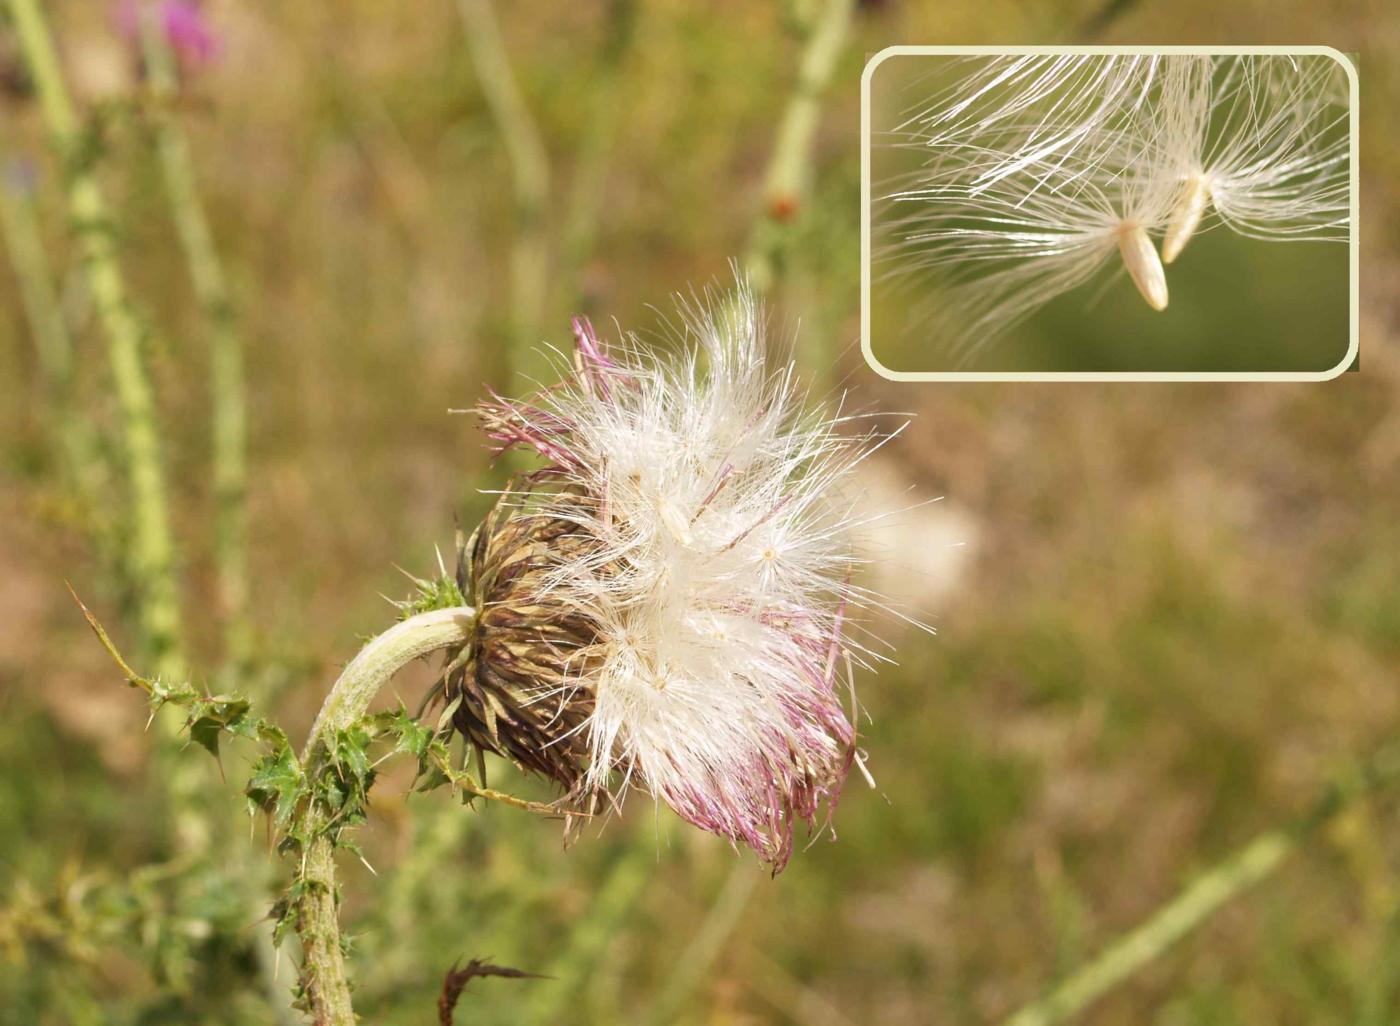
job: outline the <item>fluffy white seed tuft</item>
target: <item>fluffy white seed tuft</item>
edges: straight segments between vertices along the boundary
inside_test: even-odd
[[[870,518],[845,491],[852,471],[878,441],[869,433],[852,437],[850,418],[809,409],[790,368],[768,370],[764,319],[748,290],[727,301],[695,300],[683,306],[683,352],[663,360],[631,338],[605,349],[586,322],[576,319],[577,351],[570,379],[526,404],[498,401],[484,409],[488,428],[501,445],[530,445],[550,461],[550,478],[562,498],[543,514],[576,522],[597,544],[551,573],[547,589],[593,617],[603,658],[567,687],[587,686],[595,703],[584,728],[591,754],[587,783],[595,790],[641,784],[689,821],[753,848],[778,868],[790,853],[794,825],[834,803],[855,756],[854,733],[838,684],[865,652],[850,636],[850,613],[878,600],[850,582],[858,561],[850,549],[849,533]]]

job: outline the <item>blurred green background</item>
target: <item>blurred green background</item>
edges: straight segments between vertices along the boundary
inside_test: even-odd
[[[894,129],[968,71],[966,63],[942,55],[901,55],[882,61],[871,78],[872,211],[871,349],[882,366],[900,372],[1074,372],[1317,373],[1333,370],[1346,356],[1350,339],[1350,253],[1347,243],[1318,240],[1289,244],[1247,238],[1210,219],[1180,258],[1166,269],[1171,303],[1159,314],[1145,305],[1115,252],[1088,283],[1060,295],[1006,332],[960,346],[941,336],[935,318],[945,279],[932,272],[913,270],[917,259],[939,251],[935,246],[904,243],[898,221],[924,208],[920,204],[879,202],[911,180],[927,162],[928,152],[894,144],[902,138]],[[1311,57],[1303,60],[1336,65],[1331,57]],[[1329,137],[1345,138],[1345,126],[1340,123]]]
[[[465,812],[440,795],[405,797],[401,770],[378,786],[363,866],[343,870],[360,1012],[365,1023],[431,1023],[442,975],[456,958],[487,957],[549,978],[472,982],[458,1023],[908,1024],[997,1022],[1171,897],[1190,876],[1285,817],[1400,726],[1400,402],[1396,7],[1378,2],[886,2],[859,4],[817,126],[810,194],[781,223],[771,307],[817,390],[913,424],[869,469],[865,492],[899,508],[939,496],[866,541],[873,582],[939,629],[936,638],[880,622],[898,663],[861,678],[864,741],[880,792],[852,780],[835,818],[839,838],[800,851],[779,878],[639,801],[564,852],[557,826],[502,807]],[[168,212],[134,55],[104,3],[49,4],[67,75],[99,130],[97,166],[150,343],[195,679],[256,694],[300,740],[337,668],[394,616],[386,602],[451,547],[453,514],[470,524],[498,484],[472,419],[447,414],[539,371],[538,344],[567,345],[570,312],[655,335],[675,290],[725,279],[765,211],[763,178],[802,49],[803,3],[500,5],[504,44],[548,161],[539,210],[515,204],[513,165],[489,111],[455,5],[208,3],[219,59],[187,75],[175,103],[230,283],[249,376],[252,659],[238,673],[222,672],[210,524],[208,340]],[[864,56],[892,43],[1085,43],[1326,43],[1361,56],[1363,198],[1362,371],[1319,385],[906,385],[877,379],[858,354],[858,81]],[[132,648],[133,623],[100,525],[126,509],[119,475],[86,505],[63,482],[16,277],[6,260],[0,289],[0,1023],[258,1023],[285,1021],[295,944],[269,957],[254,905],[283,875],[261,825],[241,821],[211,864],[181,862],[140,697],[123,688],[66,595],[65,578]],[[1280,872],[1097,1003],[1080,1021],[1097,1024],[1383,1024],[1400,1020],[1400,833],[1392,794],[1355,802]],[[18,81],[0,108],[6,157],[29,160],[44,240],[77,349],[78,407],[108,448],[117,436],[111,385],[42,123]],[[233,747],[221,773],[201,751],[190,752],[214,817],[237,808],[248,754]],[[542,790],[493,765],[492,783],[538,797]],[[8,27],[0,23],[4,80],[19,78]],[[398,682],[410,704],[429,676],[425,667]]]

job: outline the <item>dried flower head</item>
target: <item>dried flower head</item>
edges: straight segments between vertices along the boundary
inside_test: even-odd
[[[473,641],[448,663],[445,684],[454,727],[475,747],[505,756],[522,768],[548,777],[573,798],[579,800],[588,753],[580,730],[593,706],[587,689],[551,690],[585,677],[594,660],[596,629],[593,619],[544,584],[552,573],[597,545],[572,522],[548,514],[534,515],[516,505],[530,498],[508,487],[470,539],[458,549],[457,585],[477,615]],[[548,700],[542,700],[541,684],[550,685]]]
[[[808,411],[790,370],[768,371],[764,323],[752,296],[742,288],[732,302],[684,305],[686,352],[672,361],[650,354],[633,339],[605,348],[586,321],[574,321],[577,348],[568,380],[524,402],[495,398],[477,410],[497,447],[527,446],[548,462],[521,491],[507,491],[470,549],[470,587],[481,612],[479,638],[456,672],[457,722],[471,739],[548,774],[584,803],[641,785],[692,823],[755,850],[777,870],[788,861],[796,822],[812,824],[836,799],[857,752],[838,683],[864,652],[849,636],[848,613],[875,598],[849,582],[856,561],[846,537],[863,516],[839,493],[851,470],[870,450],[871,436],[850,437],[846,418]],[[506,724],[525,726],[524,742],[507,738]]]

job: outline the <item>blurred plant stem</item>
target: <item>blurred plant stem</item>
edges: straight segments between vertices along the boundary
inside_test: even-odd
[[[471,57],[488,107],[505,146],[512,175],[515,221],[510,254],[510,343],[501,349],[504,365],[496,370],[500,379],[493,384],[507,395],[528,391],[519,361],[535,343],[548,291],[548,247],[545,218],[550,176],[548,157],[539,132],[520,91],[508,57],[495,13],[489,0],[458,0],[458,8]]]
[[[220,610],[223,619],[225,663],[237,676],[246,666],[250,653],[246,527],[246,393],[243,353],[230,292],[198,190],[189,141],[174,110],[179,96],[178,72],[174,54],[161,25],[158,5],[144,0],[140,10],[140,34],[153,102],[149,106],[161,172],[173,219],[194,290],[205,319],[210,359],[211,457],[216,517],[214,550]]]
[[[1070,1019],[1118,984],[1161,955],[1240,893],[1272,874],[1284,861],[1357,797],[1400,779],[1400,744],[1381,748],[1357,771],[1328,787],[1305,814],[1286,826],[1264,832],[1229,857],[1201,875],[1141,925],[1118,939],[1044,996],[1006,1019],[1006,1026],[1047,1026]]]
[[[581,276],[595,249],[607,168],[616,137],[622,106],[620,89],[623,69],[637,34],[637,23],[640,13],[636,0],[611,0],[596,65],[591,78],[595,84],[589,126],[578,154],[564,220],[563,250],[569,274]],[[584,290],[576,286],[576,295]]]
[[[630,916],[653,873],[657,861],[655,845],[638,836],[615,862],[585,914],[578,917],[561,951],[546,974],[531,991],[524,1021],[540,1023],[560,1022],[583,983],[595,975],[606,951]]]
[[[674,1022],[712,966],[738,926],[761,873],[747,862],[737,861],[731,868],[724,884],[715,898],[703,923],[674,965],[649,1012],[641,1021],[656,1026]]]
[[[111,543],[102,505],[97,499],[106,473],[94,431],[75,411],[75,351],[54,285],[37,216],[34,182],[28,181],[22,162],[6,158],[0,189],[0,226],[19,284],[23,308],[35,345],[42,392],[48,404],[44,414],[57,444],[56,461],[84,516],[88,518],[101,549]]]
[[[763,209],[752,227],[744,261],[752,286],[761,295],[772,290],[780,277],[792,226],[801,215],[811,187],[813,150],[821,102],[843,52],[848,36],[855,0],[825,0],[813,20],[797,19],[797,27],[805,36],[796,79],[779,125],[764,182]]]
[[[128,303],[125,283],[116,256],[112,225],[89,160],[84,158],[84,132],[62,77],[57,55],[37,0],[8,0],[17,36],[39,98],[42,114],[64,166],[72,224],[83,250],[89,287],[99,320],[107,339],[111,368],[122,418],[132,507],[131,573],[137,587],[142,640],[146,656],[161,676],[181,677],[180,619],[175,582],[174,557],[153,392],[143,357],[143,332]]]
[[[475,614],[470,607],[456,607],[423,613],[406,619],[368,642],[343,670],[324,702],[314,722],[301,759],[307,777],[314,780],[337,732],[347,729],[364,716],[373,698],[397,671],[422,656],[468,641]],[[334,865],[335,842],[327,832],[331,812],[314,803],[307,815],[306,834],[312,838],[305,852],[299,875],[301,897],[295,925],[303,947],[306,993],[318,1026],[355,1026],[338,913],[339,898]]]
[[[46,125],[62,164],[73,231],[81,244],[88,287],[105,340],[122,424],[130,505],[130,549],[124,563],[135,592],[142,651],[159,677],[174,681],[185,676],[174,547],[153,390],[145,363],[143,331],[129,303],[126,285],[117,257],[113,225],[95,176],[90,144],[66,85],[41,5],[34,0],[7,0],[20,49],[32,78]],[[203,775],[183,759],[169,757],[180,744],[173,721],[158,719],[167,741],[159,778],[170,799],[177,836],[183,846],[199,848],[208,844],[208,824],[200,806]]]
[[[209,347],[211,437],[210,458],[215,509],[214,556],[219,615],[222,621],[224,672],[241,684],[249,675],[252,639],[249,621],[246,522],[247,437],[244,359],[232,299],[198,189],[189,140],[175,112],[179,97],[178,65],[162,24],[160,6],[150,0],[140,0],[138,28],[152,102],[147,105],[164,187],[194,292],[204,317]],[[287,987],[279,986],[273,926],[267,921],[257,923],[253,940],[257,969],[270,1008],[280,1024],[295,1021]],[[256,919],[266,911],[266,887],[249,886],[247,894],[250,918]],[[249,875],[245,849],[237,848],[242,864],[235,869]]]

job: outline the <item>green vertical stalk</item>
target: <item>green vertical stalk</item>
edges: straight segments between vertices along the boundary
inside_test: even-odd
[[[198,190],[188,138],[173,110],[179,91],[174,54],[149,3],[140,11],[141,37],[154,102],[150,105],[160,166],[171,212],[194,291],[205,319],[210,359],[211,457],[216,516],[214,553],[221,614],[224,620],[225,659],[235,671],[245,666],[249,654],[247,549],[246,534],[246,394],[243,350],[228,284]]]
[[[752,229],[744,264],[754,288],[761,294],[771,290],[778,278],[791,222],[800,215],[811,185],[813,146],[821,112],[820,105],[847,42],[855,0],[826,0],[814,23],[807,30],[795,84],[781,119],[764,181],[764,208]]]
[[[458,0],[458,8],[471,56],[488,107],[504,143],[512,174],[515,226],[510,258],[511,350],[505,376],[497,385],[507,394],[517,394],[522,377],[518,364],[525,347],[535,343],[547,291],[548,259],[546,220],[550,175],[548,157],[537,126],[526,105],[513,72],[490,0]]]
[[[106,206],[92,169],[79,161],[84,132],[65,84],[53,42],[37,0],[7,0],[21,49],[35,85],[44,120],[65,165],[70,215],[82,248],[88,283],[97,316],[106,336],[111,371],[121,414],[131,506],[131,548],[128,567],[137,589],[139,619],[144,648],[158,674],[172,679],[181,676],[180,628],[173,546],[152,387],[143,360],[143,332],[129,305]]]
[[[68,91],[41,6],[34,0],[7,0],[20,46],[36,89],[43,117],[64,167],[69,213],[81,250],[91,299],[106,342],[110,368],[120,414],[129,498],[129,543],[124,564],[136,597],[138,626],[143,652],[159,676],[170,681],[185,675],[175,558],[153,390],[144,361],[143,331],[130,307],[107,208],[91,165],[82,159],[83,129]],[[175,758],[161,768],[160,779],[169,797],[176,836],[186,848],[203,848],[209,841],[208,823],[199,805],[199,792],[206,778],[186,760]],[[158,722],[167,739],[166,754],[178,745],[174,723],[164,716]]]
[[[5,171],[6,179],[0,183],[0,223],[19,283],[24,311],[34,337],[39,370],[46,387],[66,401],[72,385],[74,363],[72,342],[63,318],[46,259],[34,203],[33,190],[28,184],[17,180],[18,163],[6,162]]]
[[[610,156],[613,150],[622,108],[620,89],[625,65],[637,34],[637,23],[640,13],[636,0],[611,0],[599,54],[592,75],[594,93],[588,129],[574,164],[572,183],[564,217],[562,249],[568,272],[575,280],[575,298],[580,290],[577,282],[595,247],[600,219],[601,204]]]
[[[33,190],[27,183],[7,179],[0,182],[0,228],[18,280],[24,312],[35,345],[41,387],[48,406],[45,415],[57,443],[57,460],[68,485],[73,490],[85,516],[96,522],[101,518],[101,507],[97,499],[103,469],[93,433],[74,408],[75,367],[74,348],[56,291],[43,243]],[[94,532],[101,541],[107,533],[97,528]],[[4,172],[8,175],[12,169],[8,164]]]

